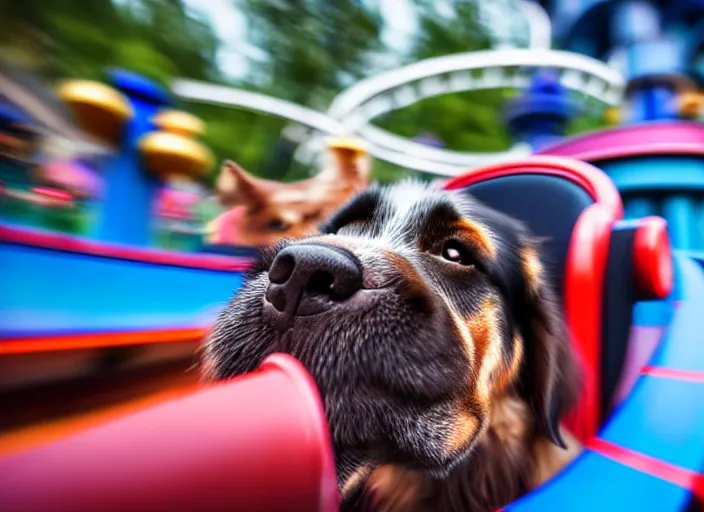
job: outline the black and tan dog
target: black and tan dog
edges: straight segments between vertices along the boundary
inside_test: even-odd
[[[222,379],[252,370],[271,352],[287,352],[298,358],[312,374],[321,392],[334,444],[339,485],[345,510],[424,511],[490,511],[501,507],[553,475],[575,456],[578,446],[558,425],[559,417],[572,406],[578,392],[578,374],[559,308],[544,277],[536,243],[521,224],[457,192],[438,191],[412,181],[388,189],[374,188],[359,195],[334,215],[320,235],[282,244],[264,251],[250,276],[220,316],[204,347],[203,364],[206,379]]]

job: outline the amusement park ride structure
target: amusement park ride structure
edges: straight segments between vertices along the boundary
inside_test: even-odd
[[[461,54],[424,61],[362,81],[339,95],[325,114],[251,92],[185,80],[172,84],[176,96],[275,114],[314,129],[306,148],[313,155],[321,134],[354,135],[364,139],[372,155],[404,167],[450,177],[445,188],[465,190],[529,222],[539,235],[557,240],[562,270],[559,277],[568,324],[586,368],[586,393],[577,415],[583,421],[575,433],[585,444],[584,453],[557,478],[502,510],[509,512],[548,510],[652,510],[672,512],[704,508],[704,346],[701,342],[704,275],[704,125],[693,121],[700,112],[698,53],[704,39],[704,3],[694,0],[550,0],[541,2],[558,28],[555,40],[565,51],[539,47]],[[185,114],[169,110],[167,94],[133,74],[117,73],[111,77],[114,89],[94,86],[63,94],[86,123],[100,119],[99,128],[119,127],[111,138],[121,149],[106,178],[114,196],[106,202],[99,243],[0,225],[0,276],[9,294],[0,294],[0,356],[53,353],[81,348],[198,341],[242,277],[250,261],[209,255],[184,255],[147,249],[148,210],[166,170],[177,168],[194,177],[210,166],[208,153],[191,139],[203,128]],[[334,470],[324,416],[314,383],[296,361],[275,354],[254,374],[98,428],[68,440],[0,461],[0,507],[4,510],[128,510],[222,510],[222,502],[269,510],[335,510]],[[440,94],[497,87],[520,89],[505,111],[507,125],[520,144],[503,153],[487,155],[447,151],[399,138],[370,124],[376,116]],[[607,106],[621,106],[623,126],[560,141],[565,123],[580,106],[579,97]],[[206,421],[211,409],[237,411],[222,421]],[[538,21],[541,7],[534,3],[530,10]],[[75,275],[91,277],[77,288]],[[625,63],[618,71],[606,63]]]
[[[553,69],[558,71],[560,82],[564,87],[609,106],[620,104],[624,81],[620,74],[599,61],[576,54],[545,49],[507,49],[453,55],[429,59],[363,80],[341,93],[333,100],[326,114],[280,100],[242,90],[184,79],[176,80],[173,85],[173,93],[187,100],[208,102],[256,110],[283,117],[329,135],[354,135],[363,138],[373,156],[407,168],[444,176],[453,176],[469,168],[527,156],[532,151],[524,144],[500,153],[464,153],[429,147],[397,136],[370,124],[374,118],[394,110],[400,109],[427,98],[449,93],[499,88],[524,89],[530,84],[532,74],[537,69]],[[317,153],[322,139],[314,136],[308,151]]]

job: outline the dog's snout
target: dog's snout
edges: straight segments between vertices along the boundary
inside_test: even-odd
[[[320,245],[306,244],[296,244],[283,249],[275,258],[269,271],[269,279],[270,283],[266,292],[266,298],[278,313],[276,322],[284,326],[290,324],[295,316],[305,316],[323,312],[334,304],[347,300],[362,287],[362,271],[354,256],[345,249]]]

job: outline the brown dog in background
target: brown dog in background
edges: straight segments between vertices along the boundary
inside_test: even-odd
[[[226,161],[223,165],[216,187],[219,202],[228,210],[209,224],[209,243],[250,246],[270,245],[284,238],[298,238],[315,233],[319,225],[355,193],[367,188],[370,176],[370,156],[356,140],[345,138],[335,138],[328,141],[326,158],[321,172],[311,178],[290,183],[278,182],[254,177],[232,161]]]
[[[208,380],[224,379],[255,369],[268,354],[286,351],[299,359],[314,377],[322,396],[334,446],[339,488],[343,497],[343,510],[439,512],[443,511],[488,512],[498,509],[552,477],[579,453],[579,444],[558,426],[560,418],[574,405],[579,389],[579,374],[563,318],[542,265],[538,245],[522,224],[486,207],[462,192],[434,190],[426,185],[408,182],[387,189],[372,188],[356,197],[332,217],[321,234],[264,250],[245,283],[220,315],[203,348],[203,372]]]

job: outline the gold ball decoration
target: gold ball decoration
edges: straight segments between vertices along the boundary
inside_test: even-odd
[[[685,119],[697,119],[704,111],[704,96],[698,92],[685,92],[680,95],[678,99],[678,112],[680,116]]]
[[[607,124],[612,126],[617,125],[621,122],[622,118],[622,112],[620,108],[614,107],[609,107],[604,110],[604,119]]]
[[[193,137],[203,135],[205,131],[205,123],[197,117],[189,113],[176,110],[163,110],[151,119],[152,123],[161,130],[186,136],[187,137]]]
[[[138,145],[146,168],[164,181],[173,176],[183,176],[194,179],[204,176],[213,165],[214,159],[211,153],[202,144],[183,135],[164,131],[156,131],[145,134],[139,141]]]
[[[326,144],[328,148],[335,149],[345,149],[354,151],[358,153],[363,154],[367,153],[367,150],[364,144],[361,140],[354,137],[331,137],[326,140]]]
[[[106,142],[117,145],[122,137],[123,128],[127,121],[133,117],[133,112],[129,102],[123,95],[113,88],[99,82],[84,80],[67,80],[60,85],[57,92],[59,97],[69,105],[81,126],[85,131]]]

